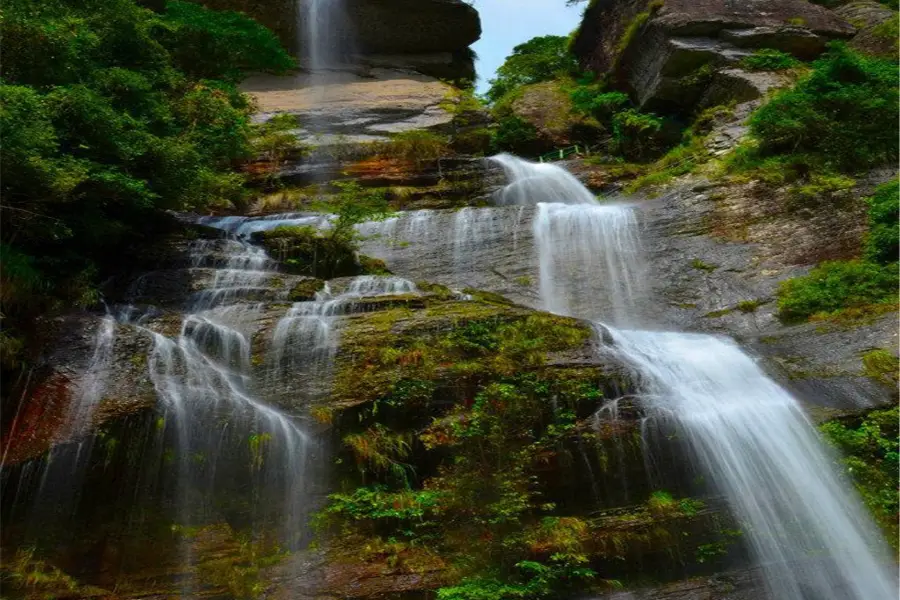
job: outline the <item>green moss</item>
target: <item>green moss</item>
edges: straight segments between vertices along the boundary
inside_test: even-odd
[[[863,371],[865,375],[886,384],[896,384],[898,380],[898,357],[889,351],[884,349],[875,349],[862,354]]]
[[[252,240],[261,244],[276,258],[282,262],[289,270],[295,273],[328,279],[335,277],[359,274],[361,269],[357,261],[355,243],[350,239],[322,232],[308,226],[281,226],[271,230],[253,233]]]
[[[778,50],[765,48],[756,51],[751,55],[745,58],[741,62],[741,66],[745,69],[753,71],[780,71],[795,68],[801,65],[801,62],[789,54]]]
[[[644,26],[650,19],[664,4],[664,0],[653,0],[648,5],[646,10],[636,15],[628,24],[625,28],[622,35],[616,45],[614,53],[613,70],[617,67],[622,56],[634,40]]]
[[[725,316],[734,312],[734,308],[724,308],[726,309],[721,309],[709,312],[703,315],[704,318],[719,318]]]
[[[829,261],[821,264],[805,276],[786,280],[780,284],[777,292],[779,313],[781,318],[788,321],[807,318],[821,313],[834,314],[844,310],[882,304],[890,306],[896,304],[897,274],[896,264],[884,266],[858,261]]]
[[[514,281],[519,285],[524,287],[528,287],[533,284],[533,280],[530,276],[522,276],[516,277]]]
[[[342,463],[358,467],[344,475],[345,487],[331,498],[318,520],[323,534],[354,541],[356,549],[344,548],[351,560],[375,561],[405,574],[416,568],[409,560],[411,547],[429,555],[429,566],[455,564],[454,576],[494,577],[503,584],[530,585],[534,577],[518,572],[517,565],[530,560],[539,573],[574,573],[573,569],[588,569],[583,547],[589,528],[586,521],[567,514],[553,515],[554,505],[541,495],[548,462],[568,460],[564,444],[576,434],[578,415],[586,417],[596,412],[604,376],[597,368],[564,368],[547,365],[554,353],[580,350],[589,340],[593,331],[579,321],[477,298],[469,301],[448,300],[446,287],[423,284],[419,288],[433,293],[424,309],[354,315],[345,326],[329,420],[342,423]],[[382,548],[378,557],[373,557],[363,548]]]
[[[764,300],[753,299],[755,300],[747,300],[741,301],[736,305],[736,309],[741,312],[746,314],[755,312],[761,305],[766,304]]]
[[[690,264],[691,268],[698,270],[709,272],[715,271],[718,267],[714,265],[707,263],[698,258],[693,258]]]
[[[310,279],[305,279],[297,283],[289,292],[289,299],[294,302],[299,302],[312,300],[316,298],[316,293],[320,291],[324,288],[325,284],[324,280],[312,278]]]
[[[378,275],[392,275],[384,260],[364,255],[359,255],[357,259],[361,274]]]
[[[469,295],[477,300],[494,304],[507,305],[513,304],[509,299],[499,294],[471,288],[466,288],[462,290],[464,293]]]

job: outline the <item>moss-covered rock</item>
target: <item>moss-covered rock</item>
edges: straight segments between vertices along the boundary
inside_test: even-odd
[[[285,269],[294,273],[327,279],[358,274],[364,271],[357,260],[356,247],[352,239],[327,232],[322,232],[310,226],[282,226],[267,231],[255,232],[252,237],[253,241],[264,246],[271,255],[280,261]]]
[[[324,288],[325,284],[324,280],[313,278],[301,280],[291,288],[288,298],[293,302],[297,302],[314,300],[317,293]]]

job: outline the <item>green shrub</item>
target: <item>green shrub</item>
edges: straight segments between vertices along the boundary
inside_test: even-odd
[[[524,43],[514,47],[513,52],[497,70],[497,77],[489,82],[491,86],[486,94],[488,101],[495,103],[514,90],[523,86],[553,79],[560,75],[570,74],[577,71],[577,61],[569,51],[567,45],[567,37],[549,35],[536,37]]]
[[[818,313],[831,313],[845,308],[858,307],[875,304],[896,302],[898,276],[895,264],[885,266],[859,261],[829,261],[821,264],[812,270],[808,275],[787,280],[781,283],[778,290],[778,306],[781,317],[787,320],[802,319]]]
[[[869,209],[869,229],[865,244],[865,255],[867,259],[880,264],[889,264],[898,261],[898,242],[900,235],[900,181],[894,180],[878,187],[872,197],[868,199]]]
[[[500,119],[493,131],[492,146],[495,151],[509,151],[524,154],[529,154],[539,150],[538,133],[534,125],[515,115],[509,115]]]
[[[155,37],[168,49],[176,68],[195,78],[218,78],[239,81],[243,73],[258,71],[271,71],[282,72],[295,67],[295,61],[287,54],[274,33],[240,13],[228,11],[211,11],[196,3],[176,0],[169,0],[159,26],[154,32]]]
[[[658,155],[673,144],[677,142],[680,132],[664,119],[651,113],[642,113],[635,109],[628,109],[616,113],[612,119],[613,140],[615,149],[627,159],[636,160],[646,160]]]
[[[847,473],[894,548],[898,550],[898,510],[900,506],[898,499],[898,419],[898,407],[874,410],[864,416],[829,421],[821,425],[820,429],[826,440],[842,453],[841,461]]]
[[[628,95],[621,92],[611,92],[601,93],[597,85],[579,85],[570,92],[573,108],[577,111],[594,117],[602,124],[609,126],[616,112],[625,108],[631,103]]]
[[[898,155],[898,70],[895,62],[865,57],[850,50],[842,44],[833,43],[827,54],[813,64],[813,71],[792,89],[781,92],[752,115],[749,123],[751,131],[759,143],[758,152],[762,157],[785,154],[799,154],[811,156],[819,165],[849,173],[897,161]]]
[[[803,63],[791,55],[779,50],[766,48],[758,50],[741,61],[741,66],[745,69],[753,71],[779,71],[799,67]]]
[[[245,196],[244,177],[234,171],[234,164],[252,155],[249,99],[233,83],[248,70],[282,71],[294,63],[271,32],[239,13],[217,13],[194,3],[171,0],[163,14],[153,13],[132,0],[8,0],[3,9],[4,44],[3,77],[0,87],[0,157],[4,173],[0,188],[4,225],[0,237],[5,255],[23,257],[17,264],[27,265],[34,276],[24,279],[20,268],[4,274],[4,327],[11,333],[40,313],[75,304],[97,302],[96,282],[117,269],[131,266],[127,249],[153,238],[165,210],[203,209],[243,203]],[[27,285],[28,280],[42,281],[39,287]]]

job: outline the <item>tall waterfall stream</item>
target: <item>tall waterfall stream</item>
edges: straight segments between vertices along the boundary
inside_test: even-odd
[[[500,197],[514,204],[538,204],[534,227],[540,271],[540,298],[548,311],[596,320],[598,314],[576,314],[568,309],[584,289],[579,280],[601,278],[612,309],[596,325],[601,352],[616,356],[632,370],[642,390],[640,400],[649,418],[672,418],[686,437],[698,461],[746,527],[751,548],[763,568],[773,596],[780,600],[886,600],[896,596],[896,589],[879,556],[882,544],[858,499],[837,478],[828,455],[796,400],[771,380],[732,340],[707,335],[632,329],[641,319],[630,311],[641,277],[639,236],[633,207],[621,204],[601,204],[571,175],[555,165],[532,164],[507,154],[492,158],[501,165],[511,181]],[[579,306],[591,306],[590,299],[580,298]]]

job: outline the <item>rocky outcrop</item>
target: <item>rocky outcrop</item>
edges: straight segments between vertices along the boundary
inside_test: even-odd
[[[523,87],[508,107],[511,113],[534,126],[539,138],[538,142],[548,150],[572,145],[581,140],[595,137],[599,128],[597,124],[586,117],[575,112],[569,93],[562,89],[559,82],[551,81]]]
[[[737,3],[720,0],[669,0],[665,2],[613,0],[601,0],[589,6],[572,47],[584,67],[599,73],[610,73],[618,84],[630,91],[640,106],[664,112],[686,112],[694,109],[709,86],[714,70],[734,67],[744,57],[757,48],[774,48],[809,60],[821,53],[830,39],[851,37],[854,27],[825,8],[800,0],[779,1],[771,0]],[[735,99],[739,101],[748,100],[746,93]]]
[[[469,46],[480,38],[481,32],[480,20],[474,7],[459,0],[348,0],[346,10],[352,24],[356,48],[363,61],[371,65],[407,68],[445,79],[454,80],[462,79],[473,80],[475,75],[472,56]]]
[[[857,33],[849,43],[851,47],[867,54],[887,58],[895,59],[900,48],[898,38],[900,31],[897,12],[873,0],[860,0],[848,3],[835,9],[835,13],[857,28]]]
[[[359,62],[377,67],[410,69],[450,80],[464,79],[473,80],[475,75],[473,60],[469,46],[480,38],[481,32],[480,18],[474,7],[460,0],[343,0],[328,8],[342,14],[338,22],[331,22],[329,27],[341,29],[331,33],[345,40]],[[217,10],[231,10],[246,13],[275,32],[286,47],[301,55],[305,41],[305,13],[297,10],[313,0],[193,0]]]

